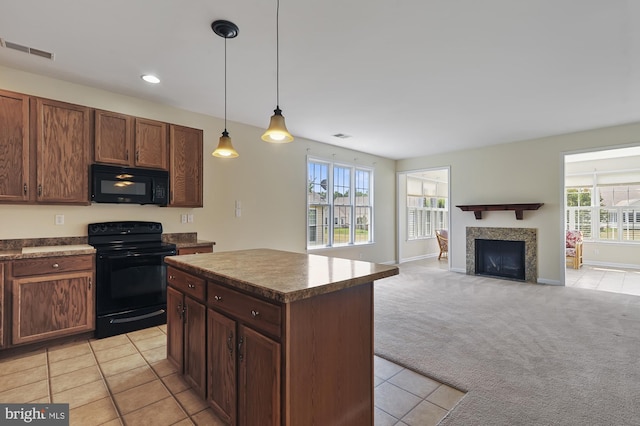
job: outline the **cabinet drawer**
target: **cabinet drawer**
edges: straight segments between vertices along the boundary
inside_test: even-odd
[[[211,281],[208,281],[208,305],[226,313],[235,318],[256,329],[270,334],[279,337],[281,336],[281,310],[280,306],[249,296]]]
[[[186,294],[203,301],[205,300],[206,282],[202,279],[182,271],[169,266],[167,269],[168,280],[169,284]]]
[[[12,268],[12,275],[16,277],[75,271],[88,270],[93,270],[94,266],[94,259],[93,255],[82,255],[78,256],[64,256],[14,260]]]

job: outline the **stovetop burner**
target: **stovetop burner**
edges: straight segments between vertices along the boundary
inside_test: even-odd
[[[176,245],[162,242],[162,224],[158,222],[134,221],[117,221],[113,222],[92,223],[88,225],[88,243],[97,248],[125,249],[144,248],[170,248]]]

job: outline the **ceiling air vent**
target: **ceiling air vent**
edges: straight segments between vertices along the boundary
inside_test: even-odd
[[[4,40],[0,38],[0,46],[36,56],[51,60],[54,60],[54,54],[49,52],[38,49],[33,48],[19,44]]]
[[[346,134],[340,133],[336,133],[338,134],[331,135],[338,138],[345,139],[350,138],[351,136]]]

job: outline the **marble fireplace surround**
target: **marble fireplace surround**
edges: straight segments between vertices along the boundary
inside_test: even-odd
[[[531,228],[505,228],[483,227],[466,227],[466,274],[471,275],[476,275],[475,260],[475,240],[479,239],[496,240],[525,241],[525,282],[537,283],[537,229]]]

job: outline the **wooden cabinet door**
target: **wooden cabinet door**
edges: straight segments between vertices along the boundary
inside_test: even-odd
[[[18,278],[13,279],[12,296],[12,321],[13,327],[12,344],[21,344],[93,330],[95,326],[94,307],[93,272],[77,272],[71,273]]]
[[[95,125],[94,154],[95,162],[100,163],[128,166],[132,164],[133,152],[133,134],[132,127],[133,119],[131,116],[107,111],[95,110]]]
[[[238,390],[239,401],[238,418],[240,426],[263,425],[280,425],[281,410],[280,399],[281,388],[280,381],[281,376],[280,357],[280,344],[265,336],[245,326],[239,325],[238,342],[238,363],[239,367]]]
[[[5,344],[4,333],[4,327],[5,313],[6,311],[4,301],[5,288],[4,285],[5,280],[4,275],[4,263],[0,263],[0,348],[4,348]]]
[[[191,207],[203,207],[203,130],[179,126],[171,124],[170,129],[170,187],[171,191],[170,206]]]
[[[184,335],[183,310],[183,301],[184,297],[182,293],[169,286],[167,289],[167,359],[175,365],[180,373],[183,373]]]
[[[205,335],[206,319],[205,321],[206,310],[203,304],[198,302],[191,298],[185,296],[185,340],[184,363],[184,375],[195,391],[204,399],[206,392],[206,354]]]
[[[135,118],[135,157],[134,162],[135,166],[159,169],[168,170],[168,161],[167,130],[166,123],[140,118]]]
[[[236,350],[237,346],[236,329],[236,322],[209,308],[207,315],[207,321],[208,345],[207,349],[208,357],[208,401],[217,415],[227,424],[236,425],[237,402],[236,383],[237,372],[236,367]]]
[[[10,92],[0,91],[0,201],[15,202],[24,202],[29,200],[30,189],[29,169],[30,165],[29,112],[29,96]]]
[[[90,143],[90,109],[86,107],[38,98],[36,104],[37,180],[36,199],[40,202],[78,204],[89,204],[89,188],[88,184]]]

